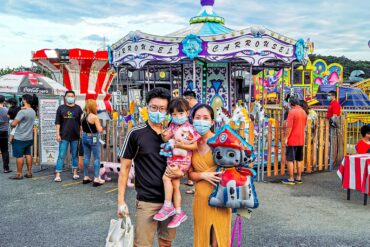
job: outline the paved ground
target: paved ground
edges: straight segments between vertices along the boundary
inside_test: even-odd
[[[34,173],[34,178],[20,181],[13,181],[8,179],[8,174],[0,174],[0,247],[17,246],[103,246],[108,228],[110,219],[115,217],[116,201],[116,180],[98,188],[94,188],[90,185],[77,184],[72,180],[69,172],[63,173],[63,183],[52,183],[53,174],[52,169],[38,173]],[[286,186],[273,181],[266,183],[257,183],[256,186],[260,201],[260,207],[254,211],[250,221],[244,222],[242,246],[370,246],[370,205],[363,207],[363,197],[357,192],[353,192],[351,201],[346,201],[346,192],[341,189],[339,180],[334,172],[310,175],[304,177],[304,184],[297,186]],[[183,247],[192,247],[192,221],[190,220],[180,227],[174,246]],[[191,215],[192,196],[184,195],[184,209]],[[129,189],[128,196],[129,207],[133,208],[135,195],[134,190]]]

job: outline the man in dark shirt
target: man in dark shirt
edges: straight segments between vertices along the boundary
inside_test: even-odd
[[[193,91],[185,91],[183,95],[184,95],[185,100],[187,100],[191,109],[190,108],[189,117],[189,122],[192,123],[192,118],[193,112],[200,104],[197,100],[196,93]],[[184,183],[189,186],[193,186],[194,185],[193,181],[189,180],[186,181],[188,182]],[[190,189],[185,192],[188,194],[194,194],[195,192],[195,190],[194,189]]]
[[[165,172],[168,177],[179,177],[184,174],[177,168],[166,168],[166,158],[160,155],[160,145],[163,143],[161,135],[163,131],[163,127],[162,123],[165,119],[170,98],[170,93],[167,89],[161,88],[155,88],[148,93],[146,100],[149,111],[149,118],[147,122],[137,126],[130,130],[125,140],[119,156],[121,157],[121,169],[118,184],[118,216],[123,217],[129,214],[125,199],[125,195],[128,176],[132,162],[134,160],[135,168],[135,188],[137,193],[136,212],[135,246],[153,246],[154,235],[157,233],[160,247],[171,246],[171,242],[176,238],[176,230],[167,228],[170,219],[160,222],[154,220],[153,217],[161,208],[164,200],[164,188],[162,178]]]
[[[81,119],[82,111],[81,107],[75,104],[75,95],[74,91],[67,91],[65,94],[65,104],[59,106],[57,110],[55,123],[56,125],[56,138],[59,143],[59,151],[58,158],[56,164],[56,176],[54,180],[56,182],[62,182],[60,174],[63,168],[63,163],[67,153],[68,147],[70,144],[70,150],[72,157],[73,180],[79,179],[79,175],[77,174],[78,162],[78,156],[77,152],[78,146],[78,142],[80,138],[81,126]]]

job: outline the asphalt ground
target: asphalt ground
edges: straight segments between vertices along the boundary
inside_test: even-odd
[[[34,178],[19,181],[9,180],[9,176],[14,174],[0,174],[0,247],[21,246],[95,246],[99,247],[105,245],[105,240],[111,219],[116,217],[117,185],[117,176],[113,176],[113,181],[96,188],[91,185],[82,185],[82,180],[74,181],[69,170],[62,174],[63,181],[59,183],[53,182],[53,167],[41,172],[36,172],[40,167],[34,167]],[[255,183],[260,202],[260,207],[253,211],[251,220],[244,220],[242,246],[370,246],[370,205],[364,207],[362,194],[353,191],[351,201],[346,201],[346,191],[341,188],[340,181],[335,172],[327,172],[307,175],[303,177],[304,181],[302,185],[289,186],[280,184],[276,179],[267,182]],[[172,246],[187,247],[192,247],[192,204],[193,196],[183,194],[183,208],[189,216],[189,220],[181,225],[178,230],[177,238]],[[134,214],[135,193],[133,189],[128,189],[127,200],[132,214]],[[183,193],[189,187],[182,185]],[[13,161],[11,168],[16,169]]]

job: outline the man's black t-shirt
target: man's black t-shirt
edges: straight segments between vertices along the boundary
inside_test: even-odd
[[[80,138],[80,131],[82,110],[80,106],[76,105],[72,107],[65,105],[60,105],[57,110],[55,124],[59,124],[60,126],[60,135],[62,140],[72,141],[81,139]]]
[[[134,161],[135,169],[135,186],[137,194],[137,200],[141,201],[157,203],[162,203],[164,200],[164,188],[162,178],[166,168],[166,157],[160,155],[160,146],[163,142],[161,136],[156,133],[149,125],[147,122],[132,129],[127,135],[119,156]]]

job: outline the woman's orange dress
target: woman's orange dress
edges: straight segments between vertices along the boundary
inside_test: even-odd
[[[196,183],[195,192],[193,203],[194,231],[194,247],[210,247],[210,236],[212,225],[215,231],[218,244],[219,247],[230,247],[232,214],[231,209],[212,207],[208,205],[208,199],[215,187],[208,182],[203,180]],[[192,165],[195,172],[215,172],[217,167],[213,161],[212,152],[208,151],[204,156],[197,151],[194,151],[192,158]]]

